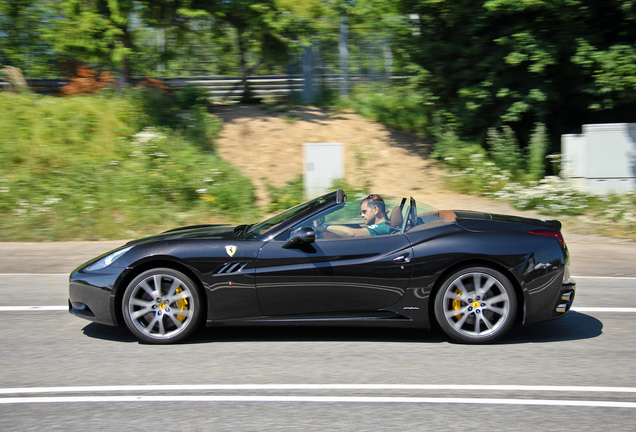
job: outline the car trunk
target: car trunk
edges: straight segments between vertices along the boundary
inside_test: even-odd
[[[472,231],[494,230],[507,231],[512,231],[551,230],[560,231],[561,227],[561,223],[556,220],[550,220],[538,219],[514,216],[471,211],[455,210],[454,212],[457,216],[456,223],[463,228]]]

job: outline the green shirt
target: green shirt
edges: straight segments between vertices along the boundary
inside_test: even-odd
[[[376,224],[365,227],[370,231],[371,236],[375,236],[388,235],[392,233],[393,229],[390,225],[390,221],[388,218],[386,221],[379,224]]]

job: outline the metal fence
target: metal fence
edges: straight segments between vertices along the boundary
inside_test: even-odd
[[[285,99],[292,97],[297,97],[308,103],[314,101],[326,91],[340,92],[343,76],[333,73],[322,73],[314,67],[311,72],[303,75],[294,74],[262,75],[250,76],[248,80],[250,91],[257,97],[265,101]],[[205,89],[211,101],[232,103],[240,100],[243,95],[242,81],[239,77],[211,75],[213,76],[200,76],[169,78],[155,77],[171,88],[178,88],[186,86],[195,86]],[[30,88],[38,94],[58,94],[61,88],[69,82],[64,78],[31,79],[27,78],[26,80]],[[368,74],[348,74],[346,78],[349,86],[353,87],[357,84],[371,81]],[[8,82],[0,79],[0,89],[8,90],[10,86]],[[135,82],[141,82],[145,77],[136,77]]]

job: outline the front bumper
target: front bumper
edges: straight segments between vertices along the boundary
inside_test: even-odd
[[[77,271],[71,274],[69,281],[69,297],[68,301],[69,313],[82,318],[99,323],[114,326],[119,325],[116,312],[114,288],[124,269],[119,268],[110,268],[97,272],[93,272]]]

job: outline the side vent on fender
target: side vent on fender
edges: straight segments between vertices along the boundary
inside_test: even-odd
[[[218,270],[217,270],[215,274],[219,275],[220,274],[228,274],[237,273],[243,270],[249,263],[247,262],[234,262],[230,263],[226,263]]]

